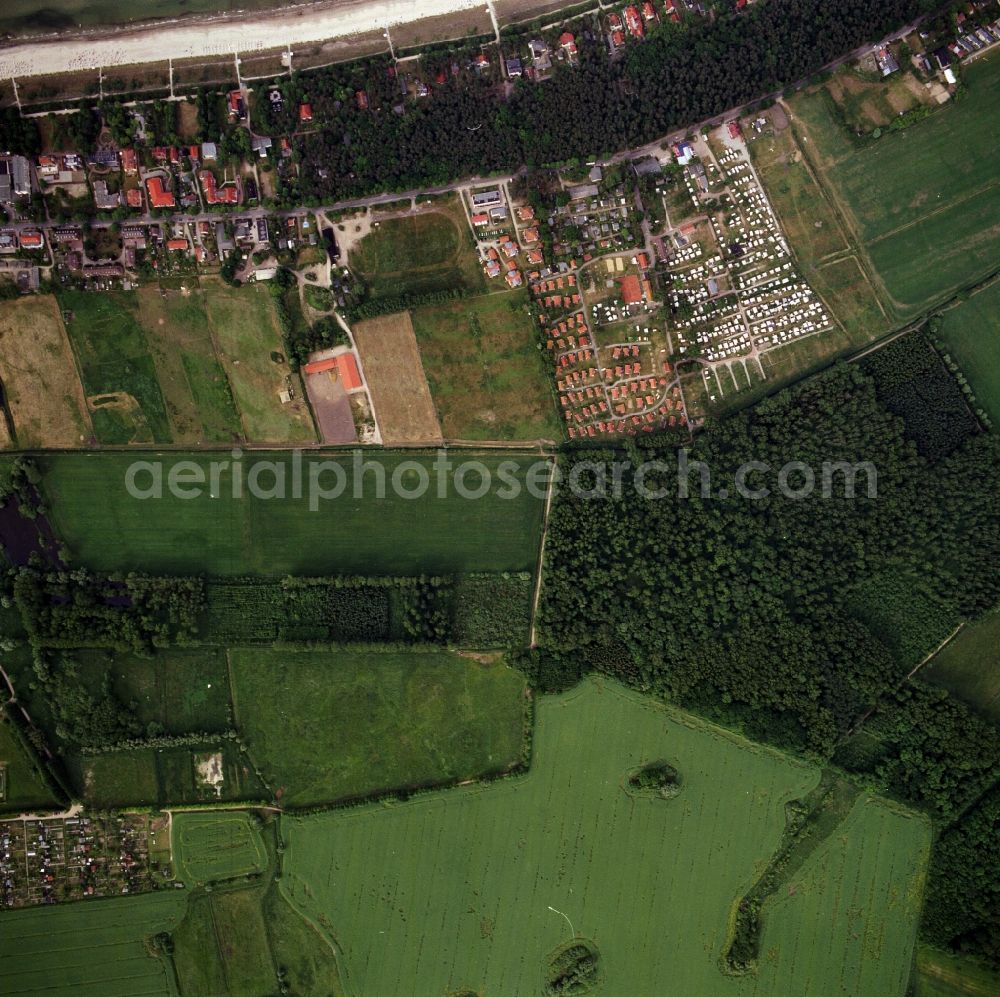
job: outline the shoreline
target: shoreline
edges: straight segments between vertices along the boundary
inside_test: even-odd
[[[272,51],[302,45],[363,35],[402,24],[488,6],[484,0],[319,0],[247,14],[219,13],[144,22],[140,25],[115,25],[66,33],[56,32],[13,41],[0,46],[0,79],[33,77],[192,58],[216,58]]]

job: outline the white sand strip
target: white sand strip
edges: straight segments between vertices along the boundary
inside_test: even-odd
[[[26,77],[185,58],[230,56],[235,52],[245,54],[298,45],[363,34],[426,18],[484,6],[483,0],[338,0],[335,4],[298,6],[277,11],[234,17],[166,22],[139,28],[109,29],[100,34],[55,37],[0,49],[0,78]]]

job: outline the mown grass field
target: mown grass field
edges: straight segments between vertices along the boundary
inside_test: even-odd
[[[528,293],[515,291],[444,302],[415,309],[410,312],[423,366],[446,439],[528,440],[541,438],[562,439],[562,429],[557,419],[549,372],[539,351],[533,322],[527,311]]]
[[[219,361],[229,380],[247,438],[258,443],[276,442],[291,443],[316,441],[316,432],[299,377],[291,374],[283,350],[279,325],[269,290],[259,286],[232,288],[220,283],[204,286],[204,307]],[[279,393],[285,389],[290,378],[296,397],[286,405],[280,401]]]
[[[952,291],[995,268],[1000,227],[1000,189],[995,172],[995,138],[991,124],[1000,91],[1000,59],[994,57],[978,60],[964,70],[969,92],[962,100],[944,106],[926,119],[898,132],[887,132],[878,140],[860,144],[845,132],[831,112],[827,96],[815,89],[791,100],[796,127],[805,127],[816,163],[831,186],[894,303],[897,318],[912,317]]]
[[[944,313],[940,335],[953,359],[958,363],[976,394],[978,405],[985,409],[993,421],[1000,424],[1000,281],[996,281],[986,289],[974,295],[957,307]]]
[[[500,663],[484,665],[449,652],[405,653],[316,652],[242,648],[230,651],[237,722],[254,760],[283,805],[294,808],[397,789],[474,777],[508,769],[521,755],[525,711],[524,676]]]
[[[182,812],[173,814],[171,831],[175,876],[190,886],[199,885],[261,873],[268,867],[268,856],[255,818],[246,812],[232,811]]]
[[[725,977],[718,964],[728,942],[731,909],[780,841],[786,801],[801,796],[817,783],[819,771],[642,699],[612,684],[592,679],[570,694],[540,700],[532,770],[527,776],[498,784],[445,791],[388,808],[377,807],[285,820],[285,873],[279,886],[297,908],[328,929],[342,947],[347,988],[354,993],[433,997],[466,989],[477,993],[540,994],[547,956],[574,934],[593,940],[600,951],[606,994],[766,995],[809,993],[811,997],[869,993],[903,997],[898,978],[908,970],[919,907],[914,878],[930,840],[925,827],[872,803],[874,839],[851,832],[845,865],[829,864],[831,884],[810,886],[811,906],[791,918],[779,910],[768,924],[764,970],[770,979]],[[684,787],[674,800],[634,797],[623,788],[634,768],[663,758],[679,769]]]
[[[139,317],[136,297],[133,292],[93,294],[65,290],[58,295],[59,307],[70,316],[66,325],[79,367],[84,390],[90,405],[94,433],[100,443],[113,444],[171,442],[171,430],[155,366]]]
[[[447,497],[438,499],[435,473],[424,497],[410,500],[393,494],[392,475],[408,489],[419,486],[418,465],[431,469],[435,458],[425,454],[372,453],[363,457],[372,468],[362,473],[363,498],[354,499],[354,464],[351,456],[305,455],[302,459],[303,498],[253,498],[245,486],[242,498],[234,498],[229,468],[220,475],[221,496],[211,499],[207,468],[213,459],[229,460],[229,455],[169,453],[141,458],[165,461],[163,499],[131,498],[125,487],[125,473],[138,454],[63,454],[38,457],[55,529],[71,550],[74,560],[96,570],[144,570],[155,573],[281,576],[287,574],[418,574],[422,572],[534,571],[544,502],[522,487],[517,498],[505,499],[497,495],[499,466],[509,460],[520,482],[535,459],[511,454],[475,456],[492,475],[495,490],[480,500],[457,496],[449,476]],[[318,511],[309,511],[309,467],[316,461],[334,459],[344,466],[348,484],[341,498],[318,502]],[[184,459],[205,468],[206,483],[199,498],[170,498],[166,484],[171,463]],[[284,469],[288,493],[292,493],[293,455],[257,452],[242,459],[272,461]],[[383,468],[387,496],[375,497],[379,466]],[[261,472],[261,489],[270,489],[275,476]],[[319,482],[332,488],[334,477],[326,472]],[[481,479],[470,472],[467,487],[477,487]]]
[[[34,295],[0,303],[0,370],[6,402],[14,423],[18,446],[22,448],[76,446],[87,443],[93,431],[72,351],[55,298],[50,295]]]
[[[862,795],[849,816],[796,873],[786,889],[763,908],[763,930],[758,978],[745,994],[874,994],[903,996],[910,978],[915,929],[921,910],[925,869],[930,847],[929,822]]]
[[[364,237],[350,253],[350,265],[362,275],[373,297],[394,297],[405,294],[417,294],[462,287],[473,292],[483,288],[484,279],[471,245],[468,224],[460,205],[454,198],[435,204],[434,210],[401,217],[379,219],[377,228]]]
[[[229,382],[215,354],[205,310],[205,298],[215,290],[161,291],[157,286],[147,286],[137,292],[139,313],[148,341],[167,409],[174,443],[229,442],[242,437],[242,427]]]
[[[1000,611],[995,611],[982,619],[967,626],[928,663],[922,676],[925,680],[941,686],[971,707],[1000,723]]]
[[[0,932],[0,975],[4,995],[63,997],[138,997],[142,995],[170,995],[176,993],[169,964],[150,955],[145,945],[145,937],[174,929],[184,914],[186,903],[184,892],[173,890],[139,896],[5,911]]]

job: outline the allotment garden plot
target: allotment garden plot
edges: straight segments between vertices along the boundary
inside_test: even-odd
[[[917,880],[928,837],[924,823],[886,811],[877,833],[895,838],[892,851],[866,838],[860,863],[829,868],[832,880],[798,921],[773,920],[786,937],[773,940],[768,922],[765,939],[782,961],[766,987],[754,977],[726,977],[720,970],[733,905],[779,844],[787,801],[805,795],[818,781],[819,771],[642,699],[612,684],[591,679],[569,694],[541,699],[531,773],[499,784],[446,791],[393,806],[285,820],[286,854],[281,889],[303,913],[326,928],[340,945],[348,988],[354,993],[429,996],[457,992],[540,994],[551,954],[575,935],[597,946],[606,993],[622,994],[768,995],[803,992],[797,981],[808,978],[810,995],[896,992],[901,967],[909,966],[919,903],[899,903],[898,896],[919,897]],[[677,767],[683,783],[679,795],[670,800],[634,795],[626,786],[637,768],[662,759]],[[837,898],[846,888],[857,907],[837,913]],[[868,943],[862,970],[856,956],[859,925]],[[896,821],[909,821],[921,830],[911,837],[899,832]],[[834,969],[830,976],[810,975],[813,964]]]

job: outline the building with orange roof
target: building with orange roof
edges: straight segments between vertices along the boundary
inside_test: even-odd
[[[139,209],[143,208],[142,192],[137,188],[131,188],[126,193],[126,202],[129,207]]]
[[[299,105],[299,119],[301,123],[308,123],[312,121],[313,113],[312,108],[310,103],[303,103]]]
[[[630,274],[619,279],[619,283],[622,296],[624,303],[628,305],[639,303],[643,300],[642,288],[638,275]]]
[[[333,357],[307,363],[303,368],[304,374],[313,374],[328,373],[340,382],[347,392],[363,387],[361,379],[353,352],[346,352]]]
[[[126,174],[133,175],[138,172],[137,158],[134,149],[131,148],[121,149],[121,157],[122,169]]]
[[[176,237],[167,240],[166,246],[168,250],[175,251],[187,250],[189,247],[188,239],[181,237]]]
[[[172,208],[176,205],[174,194],[170,191],[165,189],[162,178],[158,177],[151,177],[146,180],[146,185],[151,207],[156,208]]]
[[[204,194],[206,202],[211,205],[218,204],[239,204],[239,190],[236,184],[227,184],[217,189],[215,175],[209,170],[201,170],[198,175]]]

